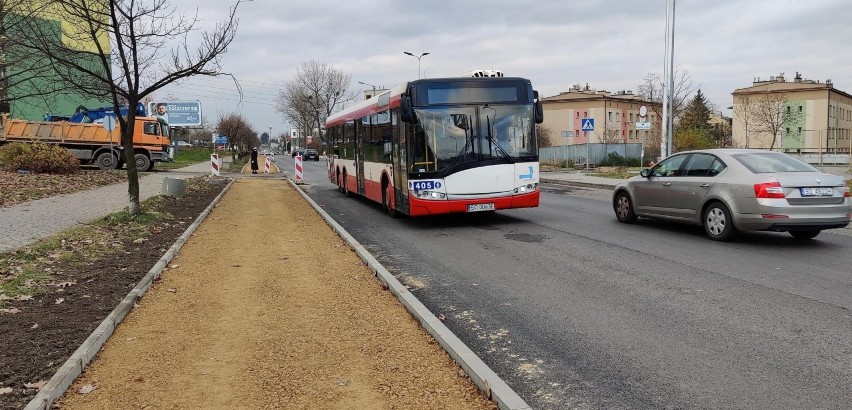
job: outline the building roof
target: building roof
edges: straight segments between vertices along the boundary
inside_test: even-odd
[[[833,92],[852,98],[852,95],[833,87],[833,82],[829,79],[824,82],[805,79],[797,72],[793,80],[787,82],[783,72],[777,76],[771,76],[768,80],[757,78],[754,79],[752,86],[736,89],[731,95],[773,92],[787,92],[810,91],[816,91],[827,90]]]

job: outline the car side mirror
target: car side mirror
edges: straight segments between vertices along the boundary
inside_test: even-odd
[[[538,91],[534,91],[534,108],[535,124],[539,124],[543,123],[544,118],[542,101],[540,101]]]
[[[647,178],[651,176],[651,170],[649,169],[642,169],[640,172],[640,176]]]

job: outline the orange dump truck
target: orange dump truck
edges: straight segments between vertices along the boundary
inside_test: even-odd
[[[63,121],[54,122],[11,119],[4,115],[2,119],[3,128],[0,132],[0,144],[15,142],[39,142],[58,145],[68,150],[84,164],[95,164],[101,169],[113,169],[123,167],[124,157],[119,126],[110,132],[100,123],[79,123]],[[168,137],[164,136],[156,118],[148,117],[136,117],[133,138],[136,168],[142,171],[150,171],[156,162],[167,162],[172,160],[167,151],[170,141]]]

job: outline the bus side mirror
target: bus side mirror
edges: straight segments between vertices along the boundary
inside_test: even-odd
[[[402,95],[400,101],[400,119],[404,122],[411,122],[413,117],[412,112],[412,105],[410,97],[406,95]]]
[[[534,109],[535,123],[539,124],[543,123],[544,116],[543,113],[543,106],[540,100],[539,101],[539,96],[538,91],[534,91]]]

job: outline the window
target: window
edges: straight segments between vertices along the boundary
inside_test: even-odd
[[[629,121],[632,122],[633,122],[633,113],[630,113],[629,117]]]
[[[798,106],[798,111],[800,114],[803,110],[803,107],[801,106],[802,105]]]
[[[790,133],[790,129],[788,126],[786,129],[786,134],[789,135]]]
[[[652,169],[652,175],[657,177],[680,176],[683,174],[678,171],[688,155],[675,155],[663,160]]]
[[[787,108],[787,112],[788,114],[791,113],[791,107],[789,106],[785,107]]]
[[[612,111],[608,112],[608,118],[607,116],[608,121],[612,121],[612,112],[610,112]]]
[[[579,110],[576,114],[576,118],[579,119],[580,117],[580,115]]]
[[[798,135],[801,135],[802,131],[802,128],[800,127],[798,127]]]
[[[725,166],[714,156],[709,154],[693,154],[688,163],[685,172],[686,176],[705,177],[717,175]]]
[[[629,130],[629,134],[628,135],[629,139],[633,139],[633,130]]]

